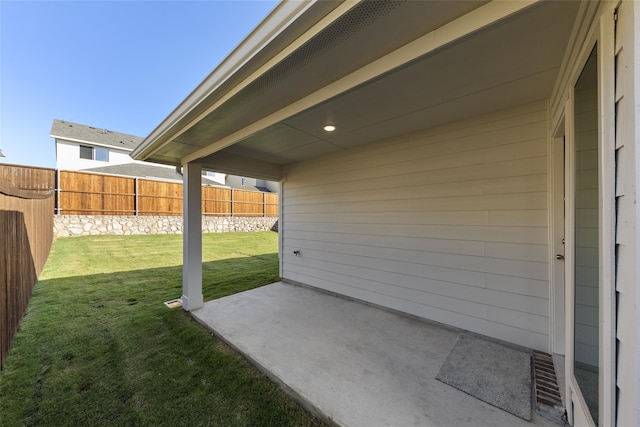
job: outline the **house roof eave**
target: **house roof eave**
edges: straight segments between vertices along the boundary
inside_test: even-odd
[[[277,52],[269,54],[268,47],[277,48],[281,45],[271,43],[278,37],[294,39],[320,18],[326,15],[339,5],[343,1],[323,1],[315,0],[303,2],[288,0],[282,0],[273,10],[205,79],[132,151],[131,158],[138,160],[147,160],[153,152],[167,143],[179,133],[197,122],[202,110],[209,110],[218,98],[224,95],[218,92],[242,69],[247,67],[253,60],[257,60],[251,68],[258,68],[274,56]],[[293,29],[289,34],[284,34],[288,29]],[[358,2],[346,2],[352,5]]]
[[[85,144],[89,146],[102,147],[112,150],[122,151],[128,153],[132,152],[134,150],[127,148],[121,147],[117,147],[112,145],[99,143],[93,141],[87,140],[77,139],[55,135],[51,133],[50,137],[55,139],[56,143],[61,142],[69,142],[79,144]]]
[[[71,143],[93,145],[118,150],[124,152],[130,152],[144,139],[140,137],[115,131],[104,128],[99,128],[91,126],[58,119],[54,119],[52,125],[49,136],[55,139],[57,144],[60,141],[67,141]]]

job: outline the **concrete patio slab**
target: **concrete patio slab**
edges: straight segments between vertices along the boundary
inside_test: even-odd
[[[209,302],[191,313],[195,318],[244,355],[303,404],[323,418],[342,426],[550,426],[556,425],[534,414],[532,421],[528,422],[474,398],[435,379],[440,368],[455,342],[458,332],[362,303],[341,298],[307,288],[280,282]]]

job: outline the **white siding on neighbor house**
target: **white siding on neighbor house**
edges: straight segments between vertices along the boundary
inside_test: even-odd
[[[547,173],[547,102],[538,102],[427,131],[420,134],[369,145],[322,158],[287,166],[282,198],[282,277],[528,347],[548,351],[549,317]]]
[[[223,184],[237,189],[244,189],[256,191],[256,187],[262,187],[267,189],[272,192],[277,193],[279,192],[279,182],[270,181],[248,177],[245,177],[233,175],[227,175],[219,174],[223,176]]]
[[[138,163],[129,156],[129,152],[101,146],[101,148],[107,148],[109,151],[109,162],[95,160],[83,159],[80,158],[80,145],[93,146],[90,144],[82,144],[63,141],[65,140],[56,140],[56,168],[63,170],[80,170],[105,166],[132,163]]]

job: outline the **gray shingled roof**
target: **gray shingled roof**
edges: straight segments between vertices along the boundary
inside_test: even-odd
[[[139,137],[62,120],[54,119],[50,134],[52,138],[85,142],[90,145],[95,144],[110,146],[130,151],[134,149],[144,138]],[[128,163],[127,164],[111,165],[86,169],[82,171],[137,177],[147,177],[166,180],[182,180],[182,176],[176,173],[175,169],[158,166],[151,164]],[[260,187],[242,186],[232,180],[226,186],[232,188],[270,192],[268,188]],[[222,185],[203,176],[202,185]]]
[[[273,192],[269,189],[265,187],[256,186],[248,185],[243,186],[239,183],[232,180],[228,180],[224,186],[232,189],[243,190],[254,191],[258,191],[268,193]]]
[[[146,178],[153,178],[167,180],[178,180],[182,181],[182,176],[178,174],[174,168],[169,168],[147,164],[127,163],[128,164],[123,164],[99,167],[87,169],[83,169],[83,171],[119,175]],[[207,185],[222,185],[203,176],[202,180],[202,184]]]
[[[100,144],[118,148],[130,151],[134,149],[144,138],[135,136],[75,123],[58,119],[54,119],[50,134],[51,137],[62,140],[67,139],[84,142],[91,144]]]

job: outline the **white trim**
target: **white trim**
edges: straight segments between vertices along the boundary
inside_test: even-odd
[[[566,406],[569,424],[574,424],[573,408],[574,404],[574,387],[575,379],[573,374],[574,352],[574,325],[573,321],[574,315],[574,273],[575,257],[574,248],[575,244],[574,227],[575,220],[574,185],[574,156],[569,154],[574,151],[574,129],[573,91],[569,91],[569,97],[565,105],[565,224],[565,300],[566,304],[565,317],[566,332],[565,337],[566,342],[565,351],[565,389],[567,393]]]
[[[556,124],[560,121],[565,103],[569,98],[569,93],[571,86],[571,80],[580,69],[576,64],[581,56],[581,51],[584,41],[591,30],[593,23],[597,15],[598,3],[591,1],[581,2],[574,24],[572,32],[566,49],[558,76],[551,97],[551,111],[552,123]]]
[[[222,152],[206,160],[207,167],[220,172],[233,175],[273,181],[279,181],[282,177],[282,166],[251,158],[246,158],[232,153]]]
[[[599,21],[598,66],[599,142],[599,167],[600,177],[599,181],[600,249],[599,261],[601,290],[599,307],[600,311],[600,346],[599,425],[615,425],[616,403],[616,314],[615,303],[616,299],[615,278],[615,223],[616,219],[615,204],[615,58],[614,18],[615,3],[609,2],[602,12]]]
[[[564,276],[566,261],[556,259],[556,254],[566,255],[566,245],[558,244],[559,240],[564,238],[566,234],[564,225],[565,221],[564,183],[565,171],[564,157],[565,151],[564,146],[565,130],[559,128],[550,134],[548,144],[548,168],[549,232],[549,311],[550,327],[549,336],[550,342],[549,347],[552,354],[564,355],[566,346],[566,327],[564,314],[566,311],[565,294],[559,295],[560,288],[565,289]],[[557,157],[562,156],[562,161]]]
[[[284,196],[284,180],[279,182],[278,212],[278,244],[279,266],[279,276],[282,280],[284,273],[284,259],[283,252],[284,230],[283,224],[284,212],[284,206],[283,202]]]
[[[107,144],[97,143],[93,141],[83,140],[71,138],[55,136],[56,135],[49,135],[56,140],[56,144],[59,141],[63,142],[63,141],[80,144],[112,149],[122,151],[128,152],[132,152],[133,150],[128,148],[115,146]]]

